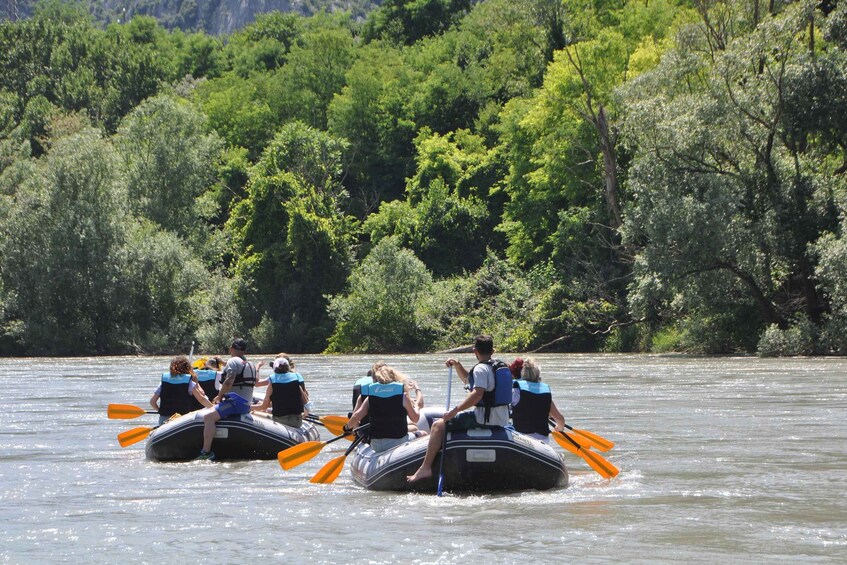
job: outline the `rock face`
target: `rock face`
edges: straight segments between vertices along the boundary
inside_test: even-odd
[[[125,21],[137,15],[145,15],[155,17],[163,27],[188,31],[204,31],[213,35],[224,35],[253,22],[257,15],[273,11],[294,12],[307,16],[319,11],[349,10],[356,19],[364,18],[368,11],[380,4],[382,0],[90,0],[86,3],[94,19],[105,23]],[[13,20],[30,16],[37,0],[0,0],[0,18]]]

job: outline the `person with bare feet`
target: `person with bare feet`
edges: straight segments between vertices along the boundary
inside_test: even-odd
[[[504,363],[491,359],[494,352],[493,339],[487,335],[477,335],[472,350],[478,362],[468,371],[458,360],[450,358],[444,363],[448,367],[454,367],[462,382],[469,385],[471,392],[455,407],[444,414],[441,420],[436,421],[432,424],[429,441],[424,459],[420,467],[413,475],[407,476],[407,482],[414,482],[432,477],[432,467],[436,456],[441,448],[444,434],[450,431],[468,430],[473,428],[504,427],[509,424],[509,408],[512,392],[512,377],[508,367]]]

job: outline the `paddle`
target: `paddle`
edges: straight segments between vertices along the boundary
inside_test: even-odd
[[[336,415],[326,415],[328,416],[317,417],[319,420],[327,429],[331,434],[338,435],[344,434],[343,427],[350,419],[345,417]]]
[[[600,455],[582,447],[571,438],[568,434],[556,431],[553,431],[553,436],[556,442],[565,449],[581,457],[597,472],[606,479],[611,478],[617,475],[619,471],[614,465]]]
[[[343,467],[346,458],[353,450],[363,440],[363,436],[358,436],[350,445],[343,455],[332,459],[326,464],[310,479],[310,483],[323,484],[328,484],[333,482],[339,475]]]
[[[133,419],[146,414],[157,414],[158,412],[151,410],[146,410],[143,408],[137,406],[126,404],[114,404],[108,404],[107,413],[109,419]]]
[[[443,493],[444,467],[444,461],[446,458],[446,450],[447,434],[446,421],[445,423],[444,434],[442,443],[441,456],[438,481],[437,486],[437,496],[441,497]],[[445,412],[450,411],[452,379],[453,368],[451,364],[448,370],[448,385],[446,407]]]
[[[120,444],[124,448],[141,441],[148,437],[152,431],[160,426],[155,427],[137,427],[118,434],[117,438]]]
[[[310,441],[301,443],[281,451],[278,454],[278,460],[280,465],[284,470],[288,470],[301,464],[315,457],[326,445],[344,438],[347,435],[353,434],[369,427],[370,424],[365,424],[356,428],[350,432],[325,441]]]
[[[614,442],[613,442],[602,437],[587,430],[575,429],[565,423],[565,427],[574,433],[574,438],[581,446],[586,447],[585,442],[589,447],[593,447],[604,452],[608,451],[614,447]],[[580,439],[584,439],[584,444]]]

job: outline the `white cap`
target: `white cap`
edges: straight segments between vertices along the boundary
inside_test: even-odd
[[[289,362],[286,358],[282,357],[278,357],[273,363],[273,368],[276,369],[282,366],[289,366]]]

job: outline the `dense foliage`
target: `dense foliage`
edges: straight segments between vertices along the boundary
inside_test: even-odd
[[[753,352],[781,355],[847,353],[847,3],[657,0],[391,0],[368,13],[266,14],[226,37],[174,30],[146,15],[102,27],[78,6],[44,2],[31,18],[0,24],[0,352],[7,354],[76,354],[173,351],[196,341],[202,351],[218,351],[237,333],[264,350],[358,352],[423,351],[461,346],[482,330],[494,335],[498,350]]]

